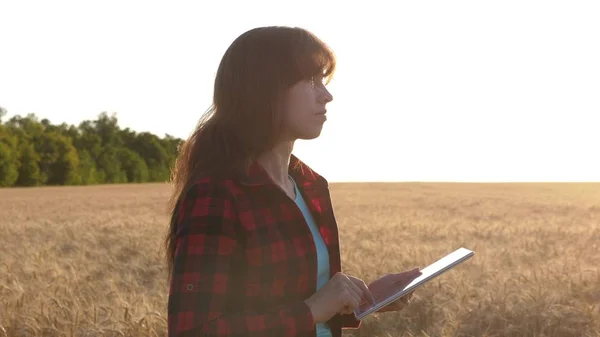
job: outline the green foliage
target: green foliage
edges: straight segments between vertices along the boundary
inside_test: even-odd
[[[20,162],[19,159],[19,154],[17,144],[18,144],[16,136],[9,133],[7,128],[0,124],[0,187],[12,186],[17,180],[19,173]]]
[[[120,129],[116,115],[110,116],[103,112],[93,121],[86,120],[75,126],[66,124],[54,125],[47,119],[39,120],[35,113],[22,117],[17,115],[5,121],[6,109],[0,107],[0,187],[52,185],[85,185],[111,183],[139,183],[165,181],[169,179],[170,170],[175,161],[178,147],[183,140],[167,135],[162,138],[147,132],[137,133],[129,129]]]
[[[19,144],[20,164],[21,162],[18,173],[18,178],[15,185],[20,186],[33,186],[42,185],[45,181],[40,169],[41,156],[35,150],[34,144],[24,141]]]

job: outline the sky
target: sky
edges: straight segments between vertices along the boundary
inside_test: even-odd
[[[0,0],[0,105],[8,110],[8,117],[33,113],[54,123],[78,124],[83,120],[95,119],[100,112],[116,113],[120,127],[186,138],[211,103],[214,75],[224,51],[237,36],[254,27],[272,25],[297,26],[310,30],[333,49],[339,62],[336,74],[328,88],[335,98],[328,106],[328,118],[319,139],[297,141],[294,153],[331,182],[384,181],[516,182],[521,181],[600,181],[600,19],[600,1],[342,1],[122,1],[54,1]]]

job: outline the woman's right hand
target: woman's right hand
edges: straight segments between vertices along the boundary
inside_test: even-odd
[[[372,304],[374,299],[366,284],[361,280],[355,277],[346,275],[340,272],[338,272],[318,291],[305,301],[312,313],[315,323],[323,323],[327,321],[336,314],[350,314],[364,302]]]

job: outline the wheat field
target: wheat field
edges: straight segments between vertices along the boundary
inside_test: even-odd
[[[417,290],[410,306],[400,313],[381,313],[367,317],[359,330],[344,330],[344,336],[575,336],[600,336],[600,184],[467,184],[411,183],[385,184],[331,184],[331,192],[341,234],[343,271],[369,282],[380,276],[418,266],[423,267],[462,245],[477,253],[471,260]],[[0,189],[0,336],[165,336],[168,287],[160,248],[167,220],[165,204],[169,189],[166,184],[147,184],[82,187],[49,187],[25,189]]]

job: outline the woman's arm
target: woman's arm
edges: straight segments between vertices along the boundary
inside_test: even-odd
[[[168,337],[197,336],[300,336],[315,329],[315,324],[309,307],[303,300],[262,311],[242,311],[225,313],[227,297],[240,291],[232,288],[232,267],[233,255],[237,247],[235,223],[237,218],[229,192],[223,184],[215,183],[207,180],[198,183],[190,189],[179,207],[179,226],[176,237],[176,249],[168,302]]]

